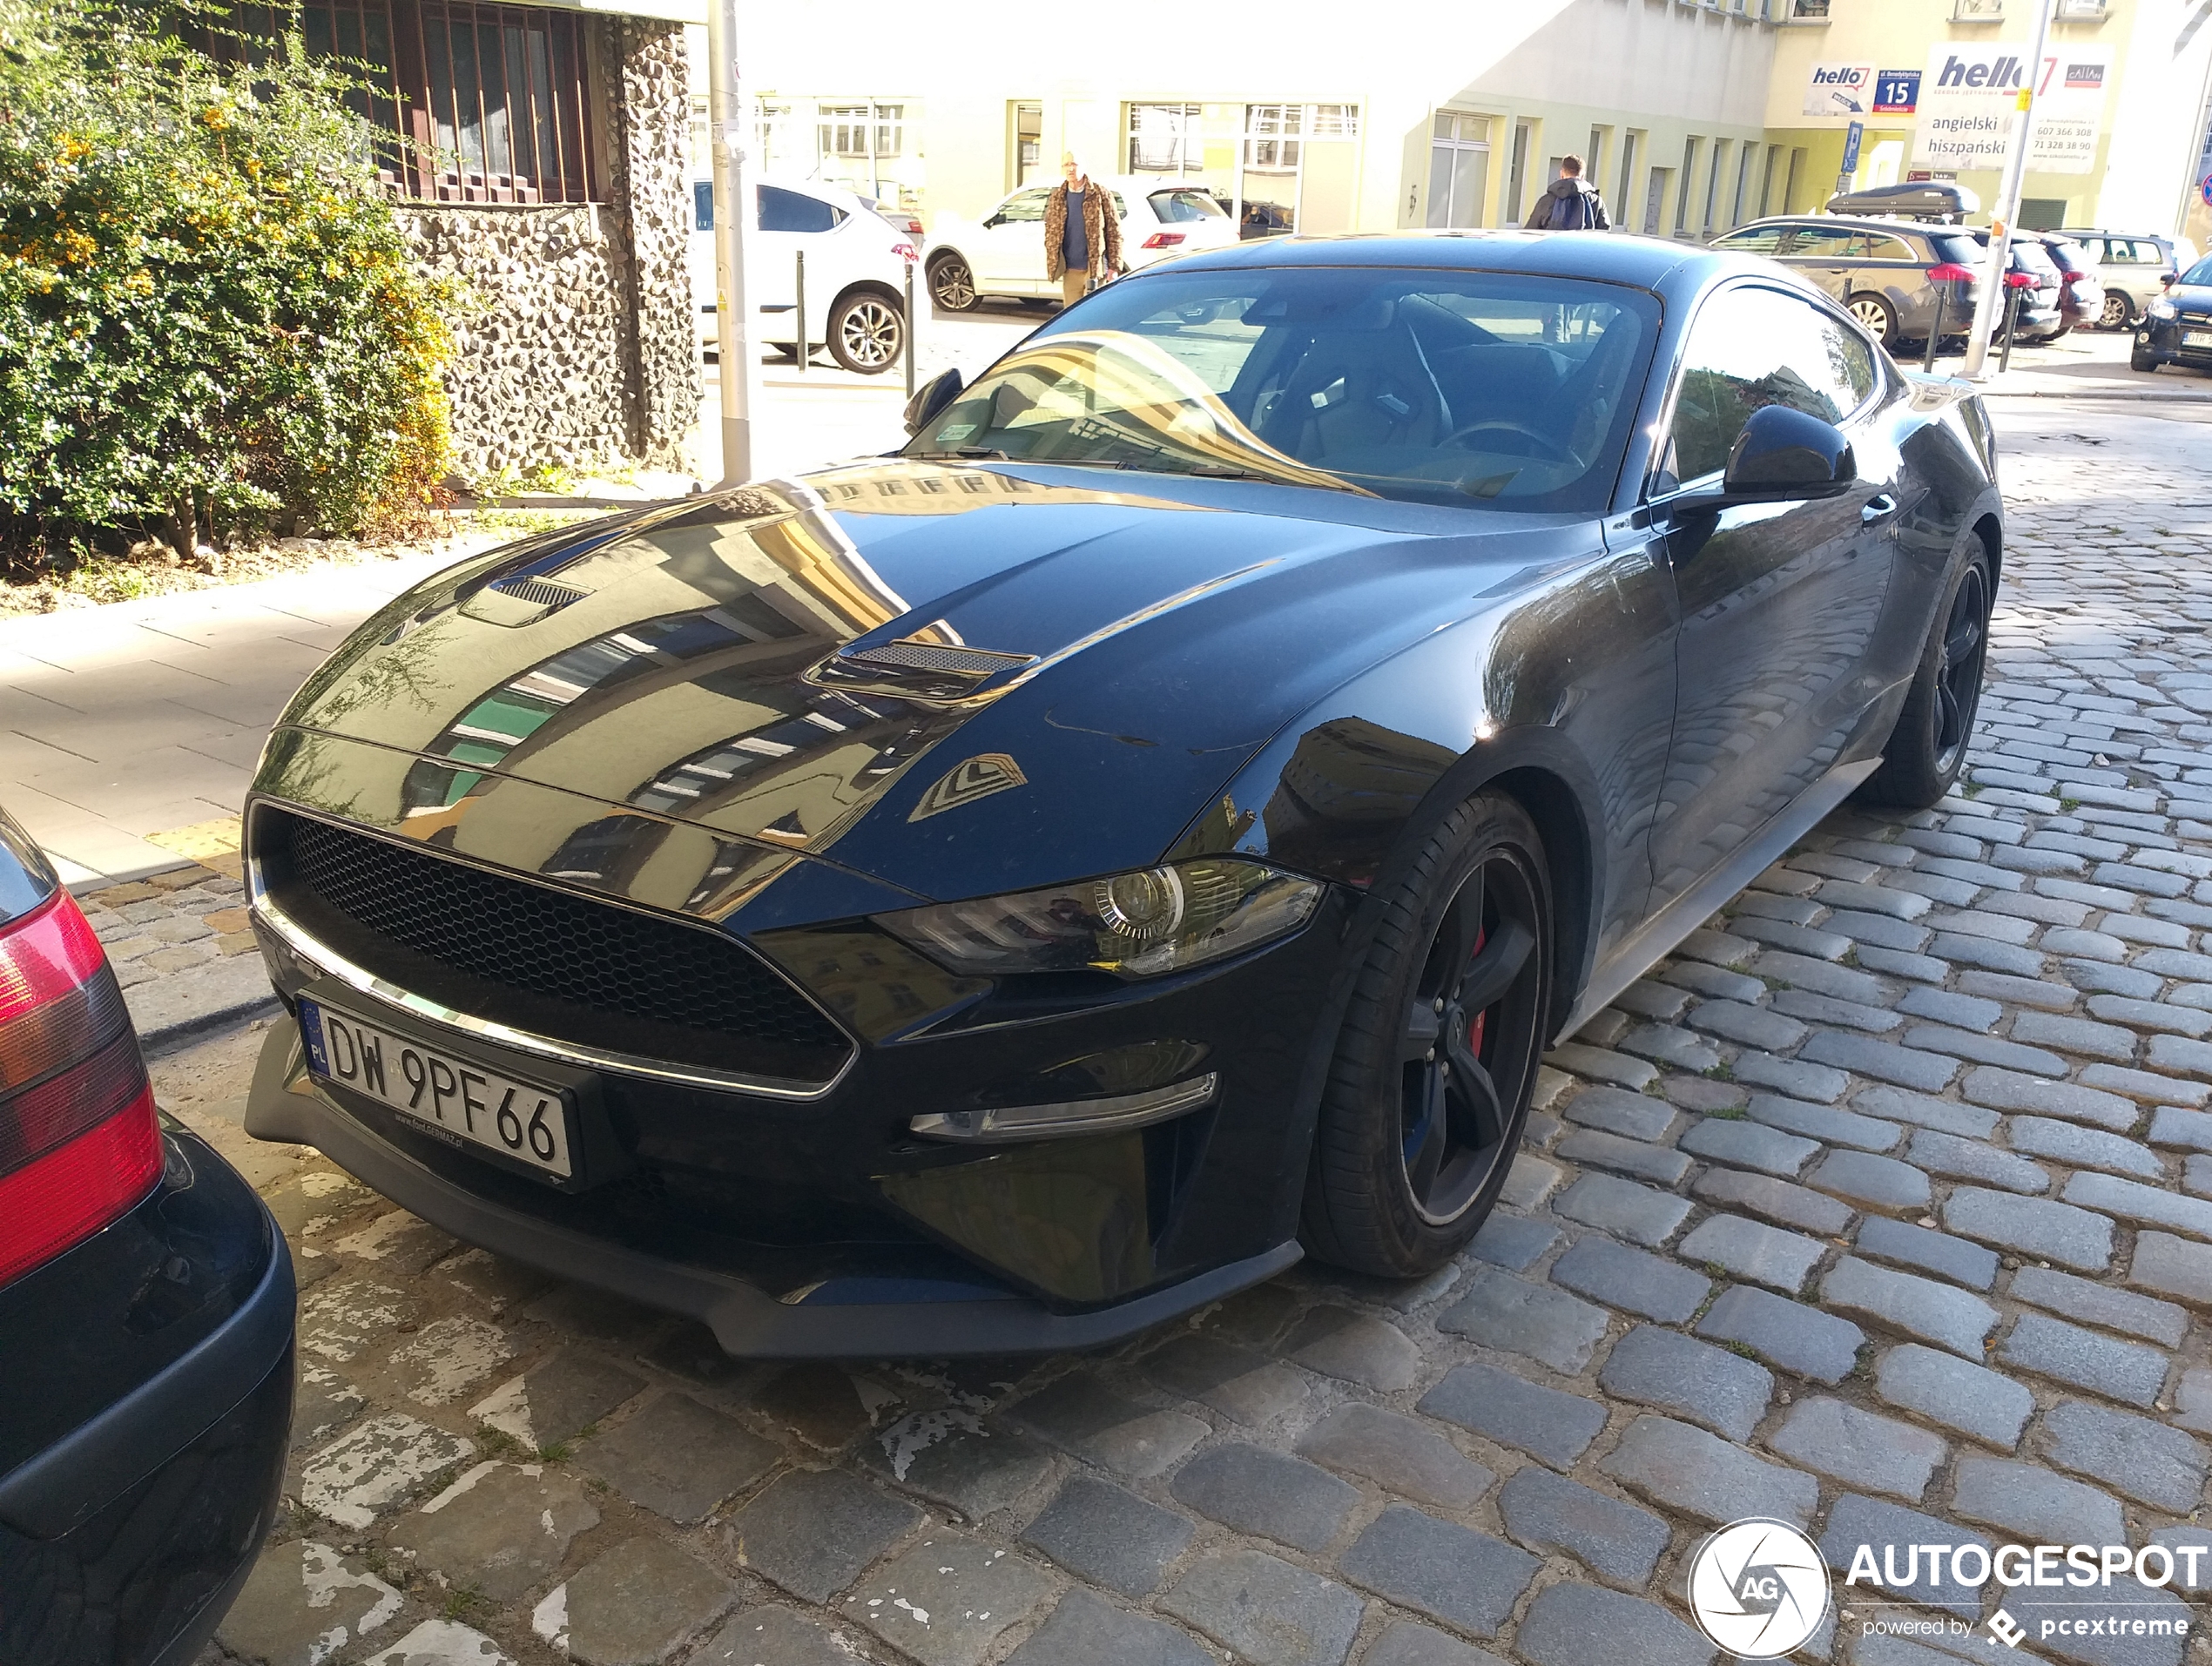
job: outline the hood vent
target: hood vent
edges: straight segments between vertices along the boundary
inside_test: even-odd
[[[806,674],[817,685],[848,689],[864,687],[919,700],[961,700],[999,673],[1024,668],[1037,662],[1035,655],[1004,653],[914,639],[900,639],[833,654]]]
[[[479,590],[461,605],[460,611],[467,617],[502,626],[518,627],[536,623],[590,593],[582,589],[536,577],[519,576],[496,581]]]
[[[870,665],[962,674],[981,678],[1032,663],[1035,656],[1003,653],[910,640],[896,640],[840,657],[853,662]]]

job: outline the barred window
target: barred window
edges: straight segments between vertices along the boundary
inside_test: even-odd
[[[849,105],[822,105],[819,106],[819,149],[822,155],[847,159],[892,159],[902,156],[904,146],[904,105],[857,103]]]

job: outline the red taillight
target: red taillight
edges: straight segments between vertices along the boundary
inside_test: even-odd
[[[1934,282],[1972,282],[1975,274],[1968,268],[1957,263],[1946,261],[1932,266],[1925,273],[1928,280]]]
[[[2006,287],[2016,289],[2032,289],[2039,287],[2039,280],[2036,274],[2027,272],[2013,271],[2005,273],[2004,282]]]
[[[95,934],[66,893],[59,893],[34,913],[0,931],[0,1285],[43,1263],[111,1223],[144,1197],[160,1174],[162,1160],[151,1089],[127,1014]]]
[[[905,240],[900,240],[894,244],[892,250],[894,256],[907,263],[917,262],[920,258],[919,252],[912,243]]]
[[[1158,249],[1177,246],[1185,240],[1185,233],[1174,232],[1158,231],[1150,235],[1141,246],[1145,249]]]

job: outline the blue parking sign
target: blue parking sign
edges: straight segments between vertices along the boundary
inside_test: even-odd
[[[1854,172],[1858,167],[1865,129],[1863,122],[1854,121],[1849,125],[1841,166],[1841,172],[1847,174]]]

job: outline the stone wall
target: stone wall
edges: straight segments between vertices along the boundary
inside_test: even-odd
[[[414,255],[427,266],[463,279],[470,294],[454,321],[455,354],[446,378],[452,409],[456,472],[469,482],[498,471],[553,465],[573,471],[615,463],[675,467],[681,441],[697,419],[701,386],[688,264],[691,211],[686,152],[689,108],[682,25],[611,17],[602,23],[595,91],[604,121],[595,139],[601,154],[602,201],[542,206],[406,204],[401,212]]]

